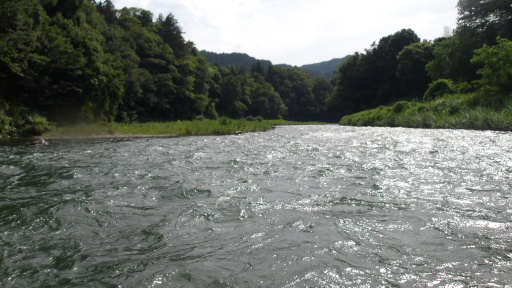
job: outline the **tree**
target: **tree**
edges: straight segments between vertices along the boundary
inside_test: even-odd
[[[357,112],[393,102],[409,96],[402,91],[401,82],[397,75],[399,61],[397,57],[402,50],[408,45],[419,42],[419,37],[410,29],[404,29],[391,35],[381,38],[378,44],[373,44],[371,49],[367,50],[365,54],[361,54],[357,53],[341,65],[337,75],[337,81],[335,89],[333,93],[327,100],[327,108],[329,113],[340,116]]]
[[[459,0],[457,6],[459,15],[458,20],[459,24],[465,25],[469,25],[474,27],[483,28],[491,23],[496,22],[504,23],[512,18],[512,2],[505,0]]]
[[[26,89],[27,86],[32,86],[33,66],[42,64],[48,61],[48,59],[34,52],[38,46],[38,40],[44,23],[47,19],[44,11],[37,0],[23,0],[21,1],[0,1],[0,8],[0,40],[0,98],[11,103],[21,101],[20,97]]]
[[[478,78],[476,72],[479,68],[471,64],[471,60],[474,54],[474,50],[480,48],[484,42],[479,32],[467,26],[461,26],[457,28],[454,36],[446,39],[434,45],[433,53],[434,57],[426,66],[427,71],[432,80],[445,79],[450,79],[457,83],[470,82]]]
[[[507,38],[512,38],[512,3],[508,0],[487,0],[483,1],[479,0],[459,0],[457,5],[458,9],[458,27],[466,26],[483,33],[485,39],[484,43],[494,45],[494,40],[499,36]]]
[[[492,47],[485,45],[480,49],[476,50],[475,55],[471,61],[474,63],[482,63],[483,67],[478,72],[478,74],[482,75],[482,79],[478,80],[477,83],[481,89],[483,89],[488,92],[493,92],[507,96],[511,95],[512,91],[512,42],[506,39],[498,38],[497,41],[497,45]]]
[[[263,77],[258,74],[253,74],[253,76],[248,83],[249,87],[250,103],[247,114],[254,116],[261,116],[266,119],[281,119],[283,115],[286,111],[286,107],[284,103],[279,94],[275,91],[273,86],[266,82]]]
[[[97,4],[97,9],[99,13],[103,16],[106,23],[111,25],[112,24],[116,23],[118,19],[117,16],[114,4],[109,0],[105,0],[107,1],[99,2]]]
[[[327,77],[323,76],[317,76],[312,78],[313,82],[312,92],[314,96],[314,100],[315,114],[311,116],[311,120],[321,121],[325,121],[329,120],[326,114],[326,101],[330,94],[331,95],[334,89],[330,81]]]
[[[400,82],[402,93],[405,97],[409,97],[420,98],[427,89],[430,82],[430,80],[425,69],[426,64],[433,59],[433,49],[432,44],[425,42],[420,43],[414,43],[405,47],[397,56],[398,65],[396,72]]]
[[[311,78],[306,71],[298,68],[271,66],[267,73],[266,81],[271,84],[284,102],[287,108],[287,112],[285,119],[300,121],[306,121],[311,120],[312,115],[314,115],[316,111],[314,101],[314,96],[312,92],[313,83]]]
[[[183,37],[182,29],[179,25],[177,20],[176,20],[171,12],[165,18],[159,17],[158,22],[160,26],[158,30],[158,33],[165,43],[169,45],[172,49],[176,57],[179,58],[184,57],[187,53],[187,47],[186,42]]]

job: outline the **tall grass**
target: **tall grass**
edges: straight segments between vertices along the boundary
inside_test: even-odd
[[[431,101],[417,102],[410,102],[400,101],[391,106],[382,106],[375,109],[365,111],[343,117],[340,121],[340,125],[361,126],[377,126],[423,128],[466,129],[485,130],[512,131],[512,101],[505,99],[488,99],[483,101],[481,95],[469,94],[459,94],[457,95],[448,95]]]
[[[137,135],[142,136],[146,135],[179,136],[208,135],[227,135],[251,132],[267,131],[278,125],[288,125],[325,124],[318,122],[296,122],[280,120],[248,121],[244,119],[236,120],[222,117],[218,120],[179,121],[159,123],[155,122],[145,123],[133,123],[129,124],[123,123],[93,124],[85,124],[56,128],[44,134],[45,137],[70,137],[111,136],[132,136]]]

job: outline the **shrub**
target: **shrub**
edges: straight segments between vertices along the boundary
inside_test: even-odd
[[[221,125],[229,125],[231,124],[233,120],[227,117],[223,116],[224,117],[220,117],[218,120]]]
[[[262,116],[258,116],[254,119],[259,122],[263,122],[264,120]]]
[[[408,108],[410,103],[406,101],[400,101],[396,103],[395,103],[393,107],[393,112],[397,114],[400,113]]]
[[[430,85],[428,89],[424,95],[423,100],[428,101],[433,100],[437,98],[447,94],[453,93],[455,92],[453,84],[451,80],[447,79],[440,79],[430,84]]]

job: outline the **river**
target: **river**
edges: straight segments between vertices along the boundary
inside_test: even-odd
[[[161,138],[54,140],[47,146],[31,146],[25,141],[0,141],[0,287],[511,287],[512,279],[512,134],[486,131],[405,129],[401,128],[361,128],[327,125],[280,127],[268,132],[228,136]]]

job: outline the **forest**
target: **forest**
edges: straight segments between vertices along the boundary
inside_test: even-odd
[[[511,130],[512,126],[512,44],[508,39],[512,39],[512,0],[459,0],[457,5],[458,11],[457,27],[450,34],[432,41],[420,40],[412,30],[406,29],[383,38],[364,53],[356,53],[340,67],[337,74],[335,91],[327,98],[327,110],[338,114],[342,119],[339,124],[348,125],[420,127],[421,128],[453,128]]]
[[[227,117],[235,119],[254,118],[337,122],[341,117],[387,105],[402,105],[393,112],[421,112],[415,103],[437,100],[447,95],[468,100],[462,104],[454,100],[457,105],[506,109],[512,86],[512,45],[508,40],[512,35],[512,1],[496,1],[458,0],[458,25],[452,34],[432,41],[422,40],[410,28],[382,38],[363,53],[355,53],[340,65],[332,79],[322,76],[313,77],[303,69],[272,64],[268,61],[256,61],[250,67],[233,65],[225,66],[208,60],[191,42],[184,39],[182,29],[172,13],[155,17],[150,11],[138,8],[116,8],[111,1],[75,0],[7,0],[0,3],[0,136],[25,136],[41,134],[51,126],[84,123],[133,123],[212,119]],[[372,114],[364,120],[346,120],[344,124],[371,125],[383,119]],[[465,109],[453,107],[451,114],[458,115]],[[388,121],[382,125],[399,125]]]
[[[236,69],[234,65],[223,67],[201,55],[193,42],[185,41],[182,29],[172,13],[155,17],[151,12],[137,8],[116,9],[111,1],[71,0],[19,0],[0,2],[0,14],[3,20],[0,24],[0,134],[6,136],[38,135],[50,125],[67,125],[80,123],[141,122],[159,122],[184,120],[216,119],[222,116],[238,119],[247,118],[281,119],[307,121],[324,118],[325,100],[333,89],[330,80],[324,77],[311,77],[303,70],[296,68],[271,67],[265,62],[257,62],[247,69]]]

